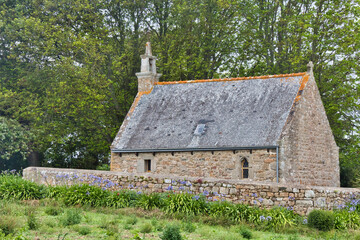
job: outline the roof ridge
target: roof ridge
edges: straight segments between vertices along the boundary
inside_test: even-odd
[[[177,81],[167,82],[156,82],[155,85],[164,85],[177,84],[196,83],[209,82],[236,81],[243,80],[262,79],[276,78],[283,77],[287,77],[302,76],[308,73],[306,72],[301,72],[299,73],[284,74],[274,75],[267,75],[261,76],[247,77],[227,78],[210,79],[192,80]]]

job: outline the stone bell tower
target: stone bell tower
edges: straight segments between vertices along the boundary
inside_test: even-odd
[[[146,42],[146,47],[145,54],[140,56],[141,58],[141,69],[139,73],[135,73],[138,78],[138,92],[151,91],[154,85],[154,83],[158,82],[160,77],[161,77],[161,74],[157,73],[156,70],[156,62],[157,58],[153,56],[152,55],[151,46],[150,42]]]

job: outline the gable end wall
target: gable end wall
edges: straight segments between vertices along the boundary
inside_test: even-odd
[[[325,111],[315,80],[311,75],[309,80],[299,99],[292,108],[288,119],[286,125],[283,130],[280,140],[280,173],[281,181],[286,183],[310,185],[315,186],[327,186],[336,187],[340,186],[339,163],[339,157],[338,148],[335,142]]]

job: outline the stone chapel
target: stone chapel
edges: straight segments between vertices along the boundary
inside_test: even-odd
[[[146,43],[145,55],[141,55],[141,71],[136,74],[138,78],[138,93],[111,146],[111,171],[146,175],[157,174],[172,176],[223,179],[232,179],[240,181],[250,181],[336,187],[340,186],[338,148],[335,142],[313,74],[313,63],[307,64],[307,72],[288,74],[264,76],[165,82],[159,82],[160,75],[156,69],[156,58],[152,54],[150,43]]]

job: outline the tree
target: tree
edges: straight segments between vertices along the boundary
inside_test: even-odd
[[[158,56],[159,72],[163,73],[162,81],[166,81],[276,74],[305,71],[307,63],[311,60],[315,65],[314,72],[333,133],[341,152],[340,157],[343,185],[351,186],[356,171],[360,170],[360,160],[357,151],[359,144],[359,48],[360,44],[359,27],[359,0],[328,1],[324,0],[281,0],[277,1],[263,0],[132,0],[2,0],[0,6],[0,115],[14,120],[36,135],[30,146],[43,156],[43,164],[61,167],[93,168],[109,160],[109,147],[136,94],[137,84],[135,73],[139,71],[141,54],[146,41],[151,41],[154,55]]]
[[[17,122],[13,120],[0,117],[0,170],[15,169],[20,170],[22,167],[27,166],[26,159],[31,150],[29,144],[32,140],[32,134],[25,129]]]

